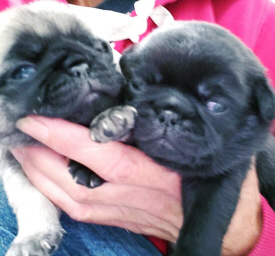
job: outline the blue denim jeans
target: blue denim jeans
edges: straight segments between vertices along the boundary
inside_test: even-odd
[[[143,236],[119,228],[92,224],[88,224],[74,221],[64,213],[61,215],[61,224],[68,234],[65,234],[60,247],[54,256],[161,256],[161,253]],[[0,184],[0,256],[4,256],[10,245],[17,233],[17,225],[15,216],[9,206],[1,183]]]

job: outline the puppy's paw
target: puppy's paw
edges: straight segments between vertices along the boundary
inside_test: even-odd
[[[71,174],[76,183],[87,187],[90,188],[94,188],[99,186],[103,184],[105,181],[100,177],[92,171],[86,167],[82,165],[77,162],[71,160],[69,164],[69,171]]]
[[[48,232],[35,234],[36,235],[29,236],[22,239],[15,239],[7,253],[6,256],[49,256],[53,254],[58,248],[63,236],[65,232],[64,230],[60,228],[61,229],[54,229]]]
[[[135,108],[125,105],[127,106],[119,106],[108,109],[97,116],[92,122],[90,126],[90,135],[93,141],[99,142],[120,141],[125,141],[129,138],[131,130],[133,129],[135,124],[135,120],[137,116],[137,112]]]

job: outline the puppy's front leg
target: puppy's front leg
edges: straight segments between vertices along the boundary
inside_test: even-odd
[[[129,139],[131,139],[131,132],[134,127],[135,121],[137,114],[136,109],[131,106],[126,105],[124,106],[117,106],[108,109],[104,111],[94,118],[90,126],[90,135],[92,139],[97,142],[108,143],[106,142],[115,141],[128,142]],[[70,161],[69,169],[74,179],[77,183],[85,186],[89,188],[94,188],[101,185],[104,181],[96,174],[90,170],[86,167],[74,161]]]
[[[18,226],[18,234],[7,253],[6,256],[23,256],[27,255],[46,256],[51,255],[58,247],[63,235],[64,231],[61,226],[59,220],[59,210],[42,194],[33,186],[24,174],[17,163],[13,165],[6,165],[6,168],[1,170],[3,179],[4,187],[10,204],[17,218]]]
[[[246,174],[245,170],[236,169],[237,171],[225,174],[221,177],[205,178],[183,178],[182,185],[182,193],[184,213],[184,224],[180,232],[179,239],[178,239],[175,252],[172,256],[220,256],[222,246],[223,238],[226,233],[232,217],[235,211],[238,201],[241,187]]]

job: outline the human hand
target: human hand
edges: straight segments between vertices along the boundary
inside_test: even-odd
[[[122,227],[137,233],[159,237],[172,242],[176,242],[183,218],[181,207],[180,188],[180,178],[178,174],[158,165],[138,150],[132,147],[116,142],[104,144],[99,144],[90,140],[87,128],[58,119],[49,119],[35,116],[26,118],[18,124],[21,130],[51,148],[35,147],[20,148],[12,151],[33,184],[53,202],[75,220]],[[256,173],[253,168],[249,173],[243,187],[238,207],[223,243],[223,255],[245,255],[255,244],[259,236],[261,228],[260,199],[257,181]],[[88,189],[75,183],[68,171],[68,158],[72,159],[85,165],[107,181],[102,186],[95,189]]]
[[[89,132],[87,128],[58,119],[49,119],[37,117],[27,118],[29,129],[28,133],[44,144],[52,148],[53,150],[43,147],[32,147],[22,148],[13,152],[33,184],[54,203],[75,220],[100,224],[118,226],[139,233],[151,235],[175,242],[182,222],[182,215],[180,193],[180,180],[177,174],[169,171],[159,166],[135,148],[116,142],[101,144],[93,142],[89,137]],[[96,189],[90,189],[76,184],[68,170],[68,157],[86,166],[108,181]],[[39,123],[33,122],[38,119]]]

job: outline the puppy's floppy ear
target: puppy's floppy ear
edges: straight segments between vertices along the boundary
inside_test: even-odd
[[[113,56],[112,49],[109,43],[103,40],[99,39],[94,39],[92,43],[93,43],[93,49],[99,53],[101,58],[107,60],[107,61],[111,61],[113,60]]]
[[[122,55],[121,59],[120,60],[120,66],[121,70],[127,81],[128,87],[128,92],[131,94],[135,94],[135,93],[140,91],[145,84],[145,82],[143,78],[143,72],[141,72],[142,68],[141,69],[142,65],[141,60],[137,57],[133,55],[131,55],[131,51],[132,53],[134,47],[133,47],[128,50],[127,50],[126,54]]]
[[[275,117],[275,96],[274,92],[267,79],[265,76],[261,76],[254,79],[253,83],[254,99],[256,99],[257,106],[262,117],[265,121],[272,121]]]
[[[94,39],[93,44],[94,49],[102,53],[108,53],[110,52],[111,54],[112,50],[111,47],[106,41],[99,39]]]

